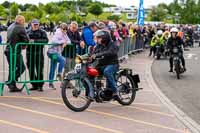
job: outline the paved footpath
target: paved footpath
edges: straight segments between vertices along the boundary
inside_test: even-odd
[[[41,133],[82,133],[130,133],[191,133],[187,129],[177,118],[159,99],[156,92],[153,87],[152,82],[151,84],[152,78],[150,69],[153,61],[148,57],[146,52],[140,54],[134,55],[126,62],[122,63],[124,67],[131,67],[134,71],[136,73],[140,74],[141,80],[140,87],[145,88],[137,93],[136,99],[132,105],[124,107],[115,102],[100,104],[95,103],[91,104],[90,108],[85,111],[80,113],[76,113],[71,111],[65,107],[62,101],[60,94],[60,89],[54,90],[49,90],[46,84],[44,88],[45,92],[31,92],[31,96],[27,96],[25,92],[14,94],[9,93],[7,88],[5,88],[4,96],[0,98],[0,133],[32,133],[36,132]],[[56,85],[59,86],[59,83]]]

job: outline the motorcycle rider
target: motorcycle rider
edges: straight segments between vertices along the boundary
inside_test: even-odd
[[[94,37],[95,35],[95,40],[97,44],[93,53],[91,53],[91,59],[95,60],[96,58],[100,58],[99,62],[98,63],[97,67],[100,71],[100,73],[101,73],[106,77],[107,81],[106,80],[107,88],[113,91],[113,96],[114,98],[117,94],[117,85],[115,80],[114,75],[118,70],[119,69],[118,56],[118,46],[114,44],[111,38],[111,36],[109,32],[104,30],[100,30],[96,32],[95,31]],[[93,99],[93,96],[92,97]]]
[[[153,56],[155,56],[156,50],[156,45],[160,45],[161,47],[161,51],[163,54],[164,50],[164,46],[163,48],[164,42],[164,38],[162,29],[161,31],[160,29],[154,37],[153,37],[150,46],[151,44],[150,55],[149,53],[150,57],[153,50]]]
[[[170,57],[169,61],[170,65],[170,69],[169,72],[173,72],[173,55],[172,57],[173,52],[173,48],[175,47],[179,48],[180,54],[180,56],[182,64],[184,71],[186,71],[185,62],[185,60],[183,56],[183,49],[184,43],[182,39],[178,36],[178,30],[177,28],[173,28],[170,30],[171,36],[168,41],[167,46],[168,44],[168,48],[170,52]]]
[[[194,35],[193,31],[192,26],[189,26],[187,31],[187,35],[189,43],[190,43],[190,47],[193,47],[194,44],[193,39],[193,33]]]

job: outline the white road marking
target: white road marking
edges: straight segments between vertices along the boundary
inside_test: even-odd
[[[196,60],[198,60],[198,57],[193,58]]]
[[[190,53],[189,54],[185,54],[186,56],[185,60],[186,59],[188,59],[186,60],[191,59],[195,56],[196,56],[196,54]]]

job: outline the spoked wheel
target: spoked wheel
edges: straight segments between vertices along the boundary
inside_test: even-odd
[[[128,105],[133,104],[131,103],[135,100],[136,92],[136,87],[133,80],[132,80],[131,76],[127,75],[119,75],[117,78],[117,85],[119,93],[118,96],[117,101],[122,105]]]
[[[61,89],[62,89],[62,98],[66,106],[70,109],[76,112],[80,112],[83,111],[88,108],[91,102],[91,101],[86,98],[87,94],[88,96],[88,91],[89,89],[87,84],[82,81],[78,79],[73,79],[75,80],[65,80],[63,81]]]

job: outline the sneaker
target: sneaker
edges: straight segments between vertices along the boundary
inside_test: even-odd
[[[12,92],[10,93],[15,92],[21,92],[23,90],[18,88],[14,85],[10,85],[8,86],[10,90],[9,92]]]
[[[33,87],[28,90],[33,91],[38,90],[38,88],[37,87]]]
[[[38,91],[43,92],[43,87],[38,87]]]
[[[56,89],[52,83],[50,83],[49,86],[50,90],[51,89],[57,90]]]
[[[85,97],[91,102],[95,101],[95,99],[93,97],[89,96]]]

